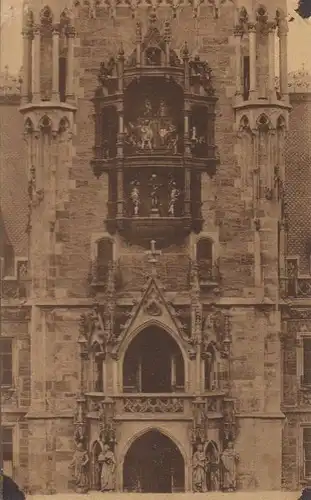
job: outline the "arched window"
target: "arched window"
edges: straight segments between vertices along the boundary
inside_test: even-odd
[[[106,282],[108,276],[109,266],[113,259],[113,243],[111,239],[107,238],[101,238],[97,243],[97,266],[96,273],[97,281],[102,282]]]
[[[208,238],[201,238],[197,243],[196,252],[196,256],[199,269],[199,275],[200,281],[213,281],[213,241]]]
[[[129,346],[124,358],[123,369],[123,392],[164,393],[168,393],[184,390],[184,362],[181,351],[176,343],[167,332],[156,326],[152,326],[144,330],[137,335]]]

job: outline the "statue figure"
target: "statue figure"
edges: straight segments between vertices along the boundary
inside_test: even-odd
[[[148,120],[144,120],[141,126],[140,125],[141,139],[141,149],[146,149],[152,150],[153,148],[153,133],[152,129]]]
[[[196,492],[202,492],[200,493],[206,492],[207,488],[206,487],[206,480],[208,465],[208,461],[204,451],[203,443],[199,443],[196,450],[193,455],[192,465],[193,483],[193,491]]]
[[[89,488],[88,467],[89,461],[89,457],[87,452],[84,448],[84,443],[78,442],[76,446],[76,450],[73,459],[72,463],[70,464],[70,468],[74,469],[74,473],[73,473],[75,481],[76,487],[76,491],[79,493],[86,493]]]
[[[131,191],[130,196],[133,206],[133,210],[134,216],[137,216],[139,214],[140,198],[140,193],[139,188],[140,184],[137,180],[133,180],[135,181],[131,182],[132,186],[133,186]]]
[[[233,443],[231,440],[221,455],[221,463],[223,471],[223,491],[236,491],[237,463],[240,457],[234,449]]]
[[[98,461],[102,464],[101,473],[101,491],[104,492],[110,491],[114,491],[115,487],[115,474],[116,464],[115,457],[108,444],[106,442],[103,446],[102,453],[99,454]]]
[[[160,204],[159,199],[159,193],[158,195],[159,190],[162,186],[162,184],[158,184],[157,182],[157,178],[156,174],[152,174],[151,179],[151,211],[155,213],[158,213]]]
[[[171,124],[170,126],[169,124],[168,135],[168,147],[172,149],[174,155],[178,153],[178,135],[177,130],[175,125]]]
[[[159,106],[158,115],[161,118],[167,118],[169,114],[168,111],[167,105],[165,100],[161,98]]]
[[[143,115],[146,117],[150,118],[152,115],[152,105],[149,99],[146,99],[144,103],[144,111]]]
[[[175,181],[171,181],[170,186],[170,198],[168,210],[168,214],[173,217],[176,216],[176,205],[180,196],[181,193],[179,189],[178,189]]]

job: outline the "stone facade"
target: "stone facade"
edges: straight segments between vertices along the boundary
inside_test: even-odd
[[[299,489],[309,469],[303,454],[303,429],[311,425],[309,387],[301,382],[305,367],[304,339],[310,334],[310,297],[308,185],[310,94],[289,94],[286,61],[286,9],[284,0],[270,1],[266,7],[233,6],[232,2],[142,4],[91,3],[67,9],[56,0],[43,9],[34,2],[24,20],[24,63],[19,116],[17,109],[18,98],[5,89],[1,104],[5,141],[3,169],[7,196],[2,212],[8,250],[3,251],[4,297],[2,312],[3,336],[12,339],[12,381],[4,387],[3,426],[12,430],[13,470],[17,480],[32,493],[107,491],[171,492]],[[275,87],[274,58],[269,57],[277,35],[280,47],[280,83]],[[14,267],[7,261],[12,247]],[[295,195],[297,189],[304,200],[301,204]],[[298,122],[303,108],[306,120]]]

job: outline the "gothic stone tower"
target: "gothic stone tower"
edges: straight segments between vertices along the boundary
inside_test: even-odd
[[[284,260],[286,229],[283,210],[284,144],[289,110],[287,86],[285,0],[270,0],[266,6],[256,1],[160,2],[117,2],[106,0],[73,5],[55,0],[47,6],[35,0],[26,13],[24,27],[24,74],[21,112],[24,117],[29,179],[29,249],[31,321],[31,402],[26,418],[29,432],[28,463],[29,484],[33,492],[107,490],[157,492],[251,489],[280,489],[283,415],[281,411],[280,323],[278,279]],[[274,46],[278,38],[280,83],[276,88]],[[75,475],[69,465],[82,460],[83,474]]]

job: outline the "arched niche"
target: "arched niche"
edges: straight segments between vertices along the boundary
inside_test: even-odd
[[[96,270],[96,276],[98,281],[105,282],[107,279],[109,270],[109,266],[113,259],[113,241],[109,238],[103,238],[99,239],[97,243]]]
[[[170,393],[178,391],[183,392],[185,389],[185,366],[183,356],[179,347],[173,338],[163,329],[155,325],[151,325],[138,333],[129,345],[125,353],[123,360],[123,381],[122,379],[123,392],[144,393]]]
[[[131,168],[124,174],[124,183],[126,195],[125,198],[125,211],[129,217],[135,216],[148,217],[156,213],[163,217],[181,217],[183,213],[184,202],[184,172],[182,168],[176,168],[173,170],[166,169],[160,170],[145,168]]]
[[[156,429],[150,429],[137,437],[131,444],[124,458],[123,465],[123,491],[141,493],[162,493],[185,492],[185,460],[177,444],[169,437]]]
[[[100,490],[100,486],[101,466],[98,460],[99,455],[102,453],[102,447],[99,441],[96,440],[92,445],[91,448],[91,452],[90,469],[91,467],[90,473],[90,477],[91,489],[94,490]]]
[[[180,86],[173,82],[168,82],[160,78],[145,78],[139,82],[132,82],[125,91],[124,104],[125,130],[125,152],[128,154],[150,154],[150,152],[157,152],[171,154],[177,154],[182,153],[184,124],[183,117],[183,92]]]
[[[218,390],[219,366],[218,360],[219,356],[218,353],[213,343],[210,343],[204,351],[204,390],[209,391]]]
[[[207,475],[207,491],[219,491],[220,487],[220,467],[219,469],[220,461],[220,456],[218,447],[216,441],[207,441],[205,448],[205,454],[209,465]]]
[[[199,276],[201,281],[207,281],[212,279],[213,275],[213,239],[206,237],[202,237],[197,241],[196,248],[196,259],[198,264],[199,272]]]

